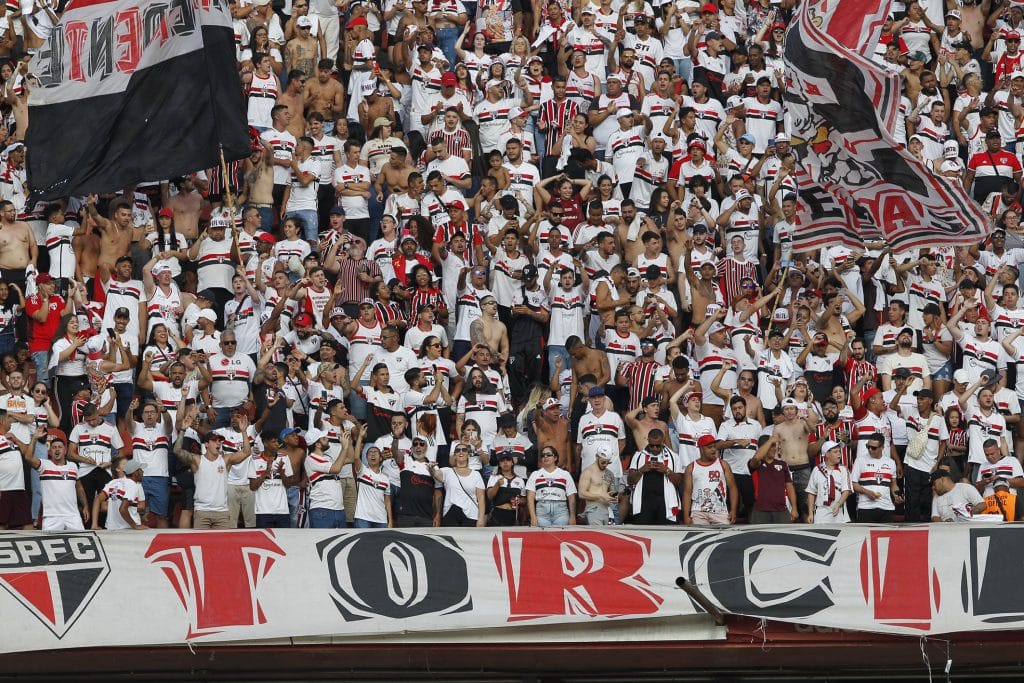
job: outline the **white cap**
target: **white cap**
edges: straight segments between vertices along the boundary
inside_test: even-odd
[[[364,97],[369,96],[375,93],[377,87],[377,83],[376,79],[372,79],[365,82],[361,85],[361,93]]]
[[[970,380],[970,373],[965,369],[957,369],[953,375],[953,379],[955,383],[968,384]]]
[[[790,407],[798,407],[798,403],[793,397],[788,397],[783,400],[781,405],[783,408]]]
[[[776,143],[781,142],[790,142],[791,140],[790,136],[787,133],[784,132],[776,134],[775,139]]]
[[[1020,71],[1015,71],[1011,73],[1010,78],[1011,80],[1019,78],[1024,78],[1024,72]]]
[[[710,335],[727,329],[723,323],[715,321],[709,328],[707,334]]]
[[[613,459],[610,449],[606,446],[600,446],[597,450],[596,457],[599,459],[610,461]]]
[[[958,156],[959,152],[959,146],[955,140],[949,140],[944,143],[943,150],[943,154],[945,158],[954,158]]]
[[[750,192],[745,189],[741,188],[734,193],[734,201],[738,203],[739,202],[745,199],[752,199]]]
[[[311,446],[319,440],[328,436],[328,432],[315,428],[311,428],[306,431],[304,437],[307,445]]]
[[[137,471],[144,470],[144,466],[142,462],[133,458],[126,461],[122,467],[125,474],[129,476]]]
[[[835,441],[829,440],[825,441],[821,449],[821,454],[825,454],[833,449],[841,447],[841,444]],[[792,400],[791,398],[786,400]]]
[[[624,81],[622,74],[617,71],[606,74],[606,81],[614,79],[620,82]]]
[[[304,16],[297,17],[296,25],[302,27],[312,27],[312,21],[309,16]]]
[[[103,350],[104,344],[104,339],[102,335],[98,334],[94,334],[86,340],[85,347],[88,352],[99,352]]]
[[[527,112],[520,107],[514,105],[509,111],[509,119],[513,119],[518,118],[527,114]]]
[[[945,15],[945,18],[954,18],[958,20],[962,19],[961,18],[961,13],[956,10],[948,10]]]
[[[165,261],[158,261],[151,270],[152,275],[156,276],[164,272],[172,272],[171,266]]]
[[[206,319],[212,322],[216,322],[216,314],[213,310],[209,309],[204,309],[199,312],[198,317],[200,319]]]
[[[485,91],[493,87],[504,87],[505,81],[497,79],[492,79],[486,82]]]
[[[616,113],[616,118],[622,118],[626,116],[632,116],[633,112],[631,109],[623,107],[618,109]]]
[[[731,109],[735,107],[743,106],[743,99],[736,95],[732,95],[727,99],[726,108]]]
[[[790,320],[790,314],[789,309],[784,307],[780,307],[775,310],[773,314],[773,320],[776,322],[784,322]]]

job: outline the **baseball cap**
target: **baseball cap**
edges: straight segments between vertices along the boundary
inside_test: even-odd
[[[909,368],[904,367],[900,367],[895,369],[892,374],[894,378],[907,378],[911,377],[911,372]]]
[[[332,215],[336,215],[345,216],[346,213],[343,207],[336,205],[330,209],[329,214]]]
[[[588,14],[595,15],[596,11],[593,5],[587,4],[581,10],[581,15]]]
[[[687,144],[688,149],[690,148],[697,147],[703,150],[706,150],[706,145],[705,140],[699,137],[695,136],[689,140]]]
[[[611,451],[607,446],[601,446],[597,449],[596,456],[597,458],[606,461],[611,461],[613,458]]]
[[[915,51],[910,53],[909,57],[910,61],[916,61],[927,62],[928,58],[926,54],[920,51]]]
[[[743,106],[742,98],[736,95],[728,97],[726,104],[726,109],[731,109],[736,107]]]
[[[933,390],[929,389],[922,389],[913,393],[915,397],[919,397],[935,399],[935,394]]]
[[[295,315],[292,321],[295,327],[309,327],[313,326],[315,321],[312,315],[307,312],[302,312],[296,315]]]
[[[746,199],[753,199],[749,191],[745,189],[738,189],[734,194],[734,201],[738,203],[739,202]]]
[[[209,229],[222,228],[227,228],[231,222],[228,219],[222,216],[215,216],[210,219],[209,224]]]
[[[197,292],[196,296],[199,298],[205,299],[212,302],[216,300],[215,294],[212,289],[205,289]]]
[[[165,217],[173,217],[174,213],[172,209],[168,208],[163,208],[158,212],[158,216]]]
[[[751,144],[756,144],[756,141],[753,135],[749,133],[745,133],[739,137],[737,141],[745,141]]]
[[[592,398],[594,397],[605,396],[605,389],[601,386],[595,386],[590,389],[588,393],[588,397]]]
[[[369,306],[374,306],[375,304],[374,300],[371,298],[366,298],[362,299],[359,305],[360,307]]]
[[[953,373],[953,377],[954,383],[963,384],[968,384],[970,380],[970,373],[965,369],[958,369]]]
[[[613,79],[619,81],[620,83],[624,80],[622,74],[616,71],[617,72],[611,72],[606,75],[606,82]]]
[[[216,322],[216,314],[213,310],[209,309],[203,309],[198,313],[197,319],[204,319],[208,320],[212,322]]]
[[[266,243],[271,244],[276,244],[276,239],[271,233],[262,231],[256,235],[256,240]]]
[[[282,429],[279,435],[279,437],[282,441],[288,436],[299,432],[298,428],[292,427],[287,427]]]
[[[124,307],[118,307],[114,313],[114,317],[130,317],[130,313],[128,308]]]
[[[509,118],[513,119],[528,115],[528,112],[517,106],[513,106],[509,111]]]
[[[465,204],[461,200],[455,199],[457,200],[452,201],[447,204],[447,209],[452,209],[465,210],[466,208]]]
[[[1016,40],[1020,40],[1021,36],[1019,32],[1014,30],[1015,31],[1009,31],[1005,33],[1003,37],[1005,41]],[[1018,71],[1014,73],[1019,73]]]
[[[634,267],[627,268],[627,278],[639,278],[641,275],[638,269]]]
[[[441,78],[441,82],[442,86],[452,86],[457,84],[457,79],[456,75],[452,72],[445,72]]]
[[[211,431],[202,436],[202,443],[206,443],[214,439],[217,439],[223,441],[224,439],[223,435],[215,431]]]
[[[504,450],[497,454],[497,460],[515,460],[515,453],[510,450]]]
[[[318,441],[328,436],[328,432],[316,428],[312,428],[305,431],[304,440],[311,446]]]
[[[656,280],[662,276],[661,268],[655,264],[651,264],[647,266],[644,272],[645,279],[649,280]]]
[[[154,276],[160,274],[164,272],[171,272],[172,270],[170,265],[165,261],[158,261],[153,267],[151,271]]]
[[[633,112],[631,109],[623,107],[618,109],[616,113],[616,118],[622,118],[628,116],[633,116]]]
[[[707,334],[709,335],[714,334],[721,331],[725,331],[727,328],[723,323],[716,321],[709,327]]]
[[[55,440],[62,441],[66,446],[68,441],[67,436],[64,431],[58,428],[51,428],[47,430],[47,435],[49,440]]]
[[[129,476],[138,471],[144,471],[144,467],[143,463],[135,459],[128,459],[122,467],[125,474]]]
[[[36,275],[36,281],[37,285],[43,283],[54,282],[52,277],[49,273],[40,273]]]
[[[528,280],[539,276],[539,272],[536,266],[532,264],[526,264],[522,269],[522,276],[524,280]]]
[[[798,403],[793,397],[788,397],[783,400],[781,404],[783,408],[790,407],[798,407]]]
[[[945,18],[953,18],[959,20],[962,18],[960,12],[956,10],[951,10],[946,11]]]
[[[296,21],[296,25],[300,27],[307,27],[307,28],[312,26],[312,22],[309,17],[304,15],[297,18]]]
[[[911,336],[915,336],[915,331],[912,327],[906,326],[908,327],[901,328],[896,335],[898,339],[898,337],[904,334],[910,334]]]
[[[347,315],[344,310],[344,309],[336,307],[336,308],[332,309],[329,316],[332,319],[338,317],[343,317],[341,318],[347,317]]]
[[[543,404],[543,409],[546,410],[550,408],[556,407],[560,408],[562,406],[557,398],[551,397],[546,400]]]
[[[953,158],[957,157],[959,153],[959,149],[958,145],[955,141],[951,140],[944,143],[943,152],[943,156],[946,158]]]
[[[931,473],[930,478],[930,482],[934,483],[939,480],[945,478],[954,479],[950,471],[945,469],[940,468]]]
[[[346,29],[350,29],[354,28],[358,26],[368,26],[368,22],[366,18],[362,16],[352,18],[346,25]]]
[[[841,444],[832,440],[828,440],[823,443],[821,450],[821,453],[824,454],[835,448],[841,447]]]
[[[986,134],[986,139],[1000,138],[1001,136],[1000,132],[996,129],[990,129]]]
[[[388,125],[392,125],[392,121],[386,117],[377,117],[373,123],[374,128],[377,128]]]
[[[693,234],[702,233],[708,233],[708,227],[703,223],[697,223],[692,226],[691,230]],[[710,262],[705,262],[701,264],[702,268],[705,264],[714,266],[714,264]]]
[[[701,8],[701,13],[708,13],[717,14],[719,11],[715,5],[711,3],[705,3]]]
[[[1013,71],[1010,76],[1011,80],[1013,80],[1019,78],[1024,78],[1024,72],[1020,71]],[[1019,35],[1018,33],[1017,35],[1018,37],[1015,39],[1019,40]]]
[[[709,434],[705,434],[697,440],[697,446],[702,448],[709,445],[715,444],[718,441],[715,437]]]
[[[703,394],[699,391],[693,391],[685,395],[684,399],[684,403],[688,403],[691,399],[695,398],[703,400]]]
[[[781,142],[790,142],[791,140],[790,136],[787,133],[784,132],[776,134],[775,139],[776,143]]]

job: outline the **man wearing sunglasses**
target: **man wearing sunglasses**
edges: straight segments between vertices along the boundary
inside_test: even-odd
[[[255,374],[255,365],[250,357],[237,351],[237,341],[235,333],[229,330],[222,333],[220,340],[220,352],[209,356],[206,362],[198,366],[202,378],[209,383],[217,418],[214,428],[220,428],[229,426],[233,411],[251,399],[250,384]]]

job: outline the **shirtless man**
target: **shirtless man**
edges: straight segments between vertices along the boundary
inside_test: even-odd
[[[638,450],[642,450],[646,448],[648,441],[648,434],[651,429],[661,429],[664,434],[669,434],[667,423],[659,419],[660,405],[660,397],[655,395],[644,398],[640,407],[633,411],[625,413],[624,420],[627,427],[631,430]]]
[[[311,34],[312,19],[307,16],[300,16],[294,19],[295,36],[286,42],[283,55],[285,68],[290,71],[295,70],[301,71],[304,77],[312,77],[314,72],[314,65],[325,52],[325,45],[322,31],[315,37]]]
[[[689,286],[689,298],[686,297],[686,289],[681,278],[678,282],[678,286],[682,309],[691,311],[691,325],[698,326],[704,321],[708,313],[708,306],[717,302],[714,280],[716,275],[716,269],[714,264],[710,262],[703,262],[699,269],[699,278],[690,266],[692,240],[686,239],[681,262],[686,265],[685,271],[686,277],[686,282]]]
[[[659,396],[664,416],[668,414],[668,406],[670,398],[682,388],[687,387],[682,395],[699,390],[699,383],[690,376],[689,360],[680,353],[670,361],[671,372],[665,380],[655,382],[655,393]]]
[[[389,194],[400,194],[408,191],[410,174],[417,171],[408,161],[408,152],[403,146],[391,149],[388,162],[383,166],[374,183],[378,201],[384,201],[384,183],[388,186]]]
[[[306,81],[305,75],[301,71],[293,70],[288,73],[288,84],[286,88],[277,98],[275,106],[285,106],[292,115],[286,129],[297,139],[305,135],[306,123],[304,112],[304,101],[303,88]]]
[[[570,424],[567,418],[561,414],[560,404],[552,404],[544,409],[537,408],[533,412],[533,423],[537,441],[535,450],[539,453],[547,446],[554,447],[559,454],[558,467],[574,473],[578,468],[580,462],[569,460],[574,457],[570,442],[569,431]]]
[[[712,391],[729,405],[731,398],[738,395],[746,401],[746,414],[750,416],[764,427],[763,407],[761,401],[751,390],[755,387],[756,375],[754,370],[749,368],[738,372],[736,391],[721,389],[721,383],[725,375],[734,368],[734,364],[728,360],[724,360],[711,385]]]
[[[586,502],[584,513],[588,524],[601,526],[608,525],[616,511],[608,509],[618,500],[619,483],[615,481],[614,475],[607,467],[612,461],[612,454],[606,449],[601,449],[594,463],[584,469],[581,475],[578,489],[579,497]]]
[[[303,91],[303,98],[306,111],[310,113],[317,112],[323,115],[325,121],[333,121],[336,114],[344,114],[345,110],[344,102],[345,90],[341,83],[332,77],[334,62],[329,59],[322,59],[317,63],[314,77],[307,79]]]
[[[798,408],[796,400],[792,398],[786,398],[782,403],[783,421],[774,427],[773,436],[779,445],[781,459],[790,467],[801,517],[806,515],[806,489],[811,473],[811,461],[809,453],[809,436],[813,428],[806,419],[798,416]]]
[[[489,295],[480,300],[481,316],[471,323],[469,332],[471,343],[487,345],[494,354],[496,363],[505,364],[508,358],[509,340],[506,326],[498,318],[498,310],[496,298]]]
[[[106,218],[99,213],[95,206],[96,196],[91,194],[87,201],[87,206],[90,216],[100,233],[100,247],[97,265],[113,271],[118,258],[129,253],[132,240],[133,225],[131,204],[124,200],[117,200],[111,203],[110,208],[111,219]],[[95,272],[82,271],[85,276],[96,276]]]
[[[25,292],[25,270],[28,265],[36,262],[38,251],[35,234],[26,222],[17,220],[18,211],[13,203],[4,199],[0,204],[0,279],[9,284],[16,284],[21,292]]]
[[[203,198],[196,186],[194,178],[190,176],[183,176],[173,181],[178,192],[172,198],[169,194],[167,185],[162,183],[161,190],[163,197],[163,206],[171,209],[174,213],[174,223],[176,232],[192,242],[198,237],[199,216],[203,207]]]
[[[593,375],[596,379],[595,385],[603,387],[611,380],[610,367],[606,354],[600,350],[588,348],[579,337],[571,336],[566,341],[566,349],[569,353],[573,379],[571,394],[573,400],[579,390],[577,378],[587,374]]]

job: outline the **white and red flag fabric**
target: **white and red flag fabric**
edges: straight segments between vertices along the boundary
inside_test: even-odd
[[[892,137],[900,100],[899,78],[868,59],[891,0],[813,0],[802,5],[789,29],[785,45],[787,122],[799,161],[798,184],[802,191],[798,229],[794,237],[794,249],[799,251],[839,244],[861,249],[864,240],[880,233],[895,251],[926,247],[973,244],[983,240],[989,230],[987,218],[962,187],[933,174]]]
[[[219,165],[221,147],[228,162],[246,157],[250,150],[243,95],[235,63],[234,40],[226,0],[70,0],[51,36],[32,61],[32,72],[40,82],[29,92],[29,127],[27,133],[29,186],[39,200],[116,190],[135,183],[169,178]]]

